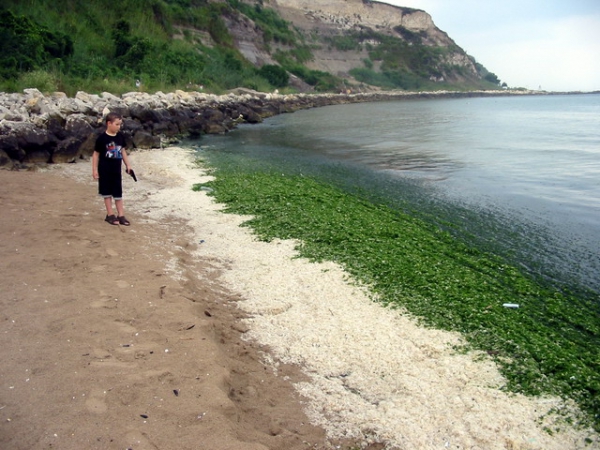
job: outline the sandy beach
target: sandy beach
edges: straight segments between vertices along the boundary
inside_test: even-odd
[[[139,181],[124,179],[126,213],[132,227],[111,226],[104,221],[104,206],[97,194],[90,163],[64,164],[29,172],[0,171],[0,196],[5,212],[0,222],[2,255],[0,353],[3,362],[0,374],[0,449],[17,449],[345,449],[574,449],[600,446],[597,434],[568,427],[549,411],[569,407],[556,398],[530,398],[503,392],[504,379],[486,355],[457,353],[461,340],[456,334],[421,328],[401,311],[388,310],[375,303],[367,290],[354,285],[339,267],[295,258],[294,242],[258,242],[247,229],[239,226],[246,218],[223,213],[205,192],[193,192],[192,185],[209,179],[188,149],[171,149],[133,152],[130,156]]]

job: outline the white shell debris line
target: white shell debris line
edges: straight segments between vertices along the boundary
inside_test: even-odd
[[[204,241],[195,251],[194,257],[219,261],[224,269],[220,280],[244,299],[237,305],[250,315],[246,337],[270,348],[273,356],[264,360],[300,364],[311,382],[299,382],[295,386],[305,399],[305,408],[312,422],[325,428],[329,436],[360,438],[367,442],[383,442],[389,448],[554,449],[586,448],[585,437],[598,438],[588,430],[577,431],[561,425],[561,431],[550,435],[542,427],[553,426],[553,415],[546,415],[552,408],[564,406],[558,398],[531,398],[500,391],[505,382],[493,363],[479,354],[459,354],[452,348],[462,342],[457,334],[419,327],[414,320],[398,311],[385,308],[373,301],[366,290],[348,283],[348,275],[333,263],[314,264],[298,257],[292,241],[259,242],[248,229],[238,226],[249,218],[223,213],[205,191],[194,192],[192,186],[210,179],[194,162],[193,150],[170,148],[160,151],[133,152],[131,156],[139,181],[126,187],[126,208],[150,213],[150,220],[168,229],[168,222],[179,218],[191,225],[193,242]]]

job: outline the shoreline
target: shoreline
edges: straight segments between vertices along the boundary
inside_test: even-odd
[[[350,439],[375,445],[380,441],[399,448],[426,448],[444,445],[479,446],[486,448],[584,448],[587,433],[569,430],[550,436],[542,429],[558,417],[547,416],[545,426],[538,422],[545,412],[564,406],[559,399],[541,398],[533,399],[500,391],[503,380],[494,365],[477,354],[459,355],[451,348],[461,342],[457,334],[419,328],[409,317],[374,304],[367,292],[349,284],[346,274],[333,264],[317,264],[294,258],[294,242],[280,241],[269,243],[259,242],[245,229],[238,227],[247,218],[221,213],[222,205],[216,205],[205,194],[191,191],[191,186],[207,179],[193,161],[193,153],[188,150],[172,148],[167,151],[133,152],[139,178],[167,180],[169,184],[156,191],[135,186],[131,201],[136,209],[152,211],[152,220],[161,223],[180,221],[190,228],[190,241],[201,244],[189,251],[189,259],[212,261],[218,268],[220,282],[241,299],[235,305],[248,316],[241,321],[243,341],[269,349],[262,362],[277,374],[280,363],[299,366],[308,380],[293,381],[298,392],[307,399],[303,403],[312,423],[325,428],[330,439]],[[181,276],[186,266],[171,260],[169,266],[176,276]]]
[[[102,118],[109,112],[116,112],[124,118],[123,131],[130,149],[162,148],[187,137],[198,137],[204,134],[221,134],[233,129],[240,123],[259,123],[266,117],[317,107],[342,104],[416,99],[538,95],[566,95],[586,93],[550,93],[543,91],[502,90],[488,91],[434,91],[428,92],[386,91],[367,93],[333,94],[295,94],[283,95],[272,93],[264,93],[238,88],[225,95],[178,91],[167,93],[158,92],[151,95],[144,92],[128,92],[119,97],[106,92],[97,95],[79,92],[72,99],[60,92],[46,95],[36,89],[27,89],[21,94],[0,93],[0,167],[12,169],[25,169],[37,165],[72,162],[92,156],[94,138],[103,127]]]
[[[259,154],[243,152],[235,157],[221,157],[209,150],[206,156],[219,178],[202,188],[212,192],[215,199],[226,202],[228,211],[257,215],[247,225],[266,241],[275,238],[300,239],[298,253],[313,260],[339,260],[349,273],[372,286],[384,304],[399,305],[420,317],[434,328],[461,331],[468,341],[470,348],[477,348],[492,356],[508,379],[507,387],[518,392],[539,392],[542,385],[546,392],[562,392],[565,398],[575,398],[594,418],[593,395],[594,366],[593,357],[594,332],[590,331],[586,345],[583,339],[565,340],[556,331],[570,328],[596,330],[591,320],[577,319],[585,309],[593,318],[595,308],[582,302],[581,308],[569,308],[570,300],[546,290],[520,276],[518,269],[477,252],[470,252],[452,243],[458,240],[430,234],[430,227],[395,210],[389,215],[387,207],[379,208],[363,196],[350,193],[321,172],[311,175],[306,166],[301,169],[275,165],[266,170]],[[580,380],[591,380],[582,390],[571,390],[560,381],[573,375]],[[501,307],[503,302],[521,304],[521,310],[509,314]],[[570,369],[567,373],[553,370],[552,361],[559,360]],[[525,295],[513,291],[510,286],[519,286]],[[572,318],[560,325],[558,316]],[[351,374],[353,365],[349,364],[343,374]],[[553,315],[543,315],[546,308],[553,310]],[[563,353],[563,348],[570,348],[570,356]],[[343,377],[345,382],[350,383],[351,378]],[[369,364],[376,368],[377,361]]]

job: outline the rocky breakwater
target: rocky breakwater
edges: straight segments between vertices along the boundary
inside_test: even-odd
[[[92,153],[96,136],[104,129],[103,117],[110,112],[116,112],[122,115],[124,124],[123,129],[130,149],[141,148],[157,148],[185,137],[197,137],[203,134],[225,133],[240,123],[258,123],[269,116],[315,107],[347,103],[404,99],[501,95],[510,95],[508,91],[445,92],[380,92],[349,94],[297,94],[289,95],[269,94],[243,89],[236,89],[228,94],[219,96],[205,93],[177,91],[167,94],[160,92],[151,95],[143,92],[126,93],[119,97],[106,92],[96,96],[79,91],[73,99],[63,93],[43,94],[38,89],[27,89],[22,93],[0,93],[0,167],[12,169],[28,168],[34,165],[53,163],[66,163],[88,158]]]
[[[195,92],[154,93],[132,92],[117,96],[107,93],[96,95],[79,92],[72,98],[63,93],[43,94],[38,89],[27,89],[22,93],[0,93],[0,167],[19,169],[41,164],[74,162],[78,159],[85,159],[91,155],[96,136],[103,130],[103,117],[110,112],[116,112],[122,115],[124,120],[123,130],[130,148],[159,148],[166,142],[173,142],[180,138],[227,132],[240,123],[257,123],[272,115],[323,105],[344,102],[343,96],[313,95],[289,95],[267,94],[241,89],[220,96]]]

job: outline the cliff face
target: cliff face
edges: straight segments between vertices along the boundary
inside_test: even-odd
[[[381,39],[377,37],[382,35],[397,39],[412,47],[414,53],[417,45],[431,49],[435,54],[436,61],[420,71],[419,75],[433,82],[462,83],[479,82],[483,79],[474,61],[444,32],[437,27],[429,14],[421,10],[393,6],[388,4],[366,0],[329,0],[325,2],[317,0],[271,0],[263,5],[274,9],[304,35],[312,50],[313,59],[304,64],[311,69],[327,72],[348,80],[354,84],[357,80],[349,73],[354,69],[365,69],[365,60],[369,60],[372,50],[382,44]],[[238,48],[246,58],[258,65],[272,62],[271,54],[260,45],[260,37],[246,31],[242,33],[233,33]],[[332,39],[338,39],[350,36],[370,36],[361,40],[360,45],[349,50],[341,50],[332,44]],[[391,66],[411,69],[400,55],[397,61],[390,61],[387,57],[387,66],[383,59],[373,61],[373,70],[378,72]],[[432,58],[428,56],[422,59]]]
[[[413,31],[425,31],[430,38],[438,45],[448,45],[453,42],[446,34],[437,29],[430,15],[424,11],[393,6],[385,3],[357,0],[329,0],[325,2],[314,0],[273,0],[271,4],[281,13],[283,17],[304,28],[318,27],[321,25],[342,30],[346,30],[358,27],[366,27],[391,32],[395,26],[402,26]]]

